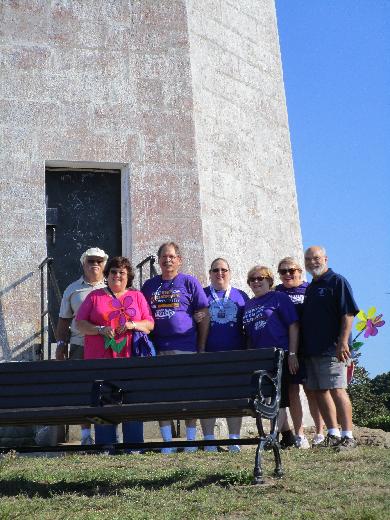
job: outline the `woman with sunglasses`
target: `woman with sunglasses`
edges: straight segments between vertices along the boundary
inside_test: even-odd
[[[210,328],[205,348],[206,352],[217,352],[242,349],[246,348],[242,319],[245,304],[249,299],[246,293],[231,286],[231,271],[228,262],[222,258],[217,258],[212,263],[209,271],[210,285],[204,289],[209,302]],[[242,417],[232,417],[226,419],[229,431],[229,439],[239,439],[242,420]],[[216,419],[202,419],[201,424],[205,440],[215,440],[214,432]],[[237,445],[229,445],[229,452],[239,452],[241,448]],[[216,446],[207,446],[204,451],[217,451]]]
[[[282,375],[279,427],[282,434],[281,447],[287,447],[295,444],[295,438],[286,420],[286,409],[289,405],[288,383],[289,373],[294,374],[298,371],[298,360],[296,355],[298,347],[298,337],[299,333],[298,316],[294,305],[287,295],[273,290],[274,277],[269,267],[257,265],[248,271],[247,282],[255,296],[245,306],[243,321],[250,348],[268,348],[275,347],[283,349],[285,353]]]
[[[316,400],[315,393],[309,390],[305,387],[306,372],[303,358],[298,356],[299,368],[298,372],[290,377],[289,392],[290,412],[293,423],[296,436],[296,441],[295,445],[303,450],[311,447],[304,433],[303,424],[303,414],[302,405],[300,397],[300,385],[303,385],[307,398],[311,415],[315,424],[316,433],[313,439],[313,446],[323,441],[324,437],[323,433],[324,423]],[[306,289],[309,284],[302,280],[302,269],[297,261],[292,257],[285,257],[278,263],[278,272],[282,283],[276,286],[275,290],[288,295],[297,310],[300,319],[301,316]]]
[[[79,330],[85,336],[84,359],[113,358],[127,358],[132,356],[131,344],[132,340],[132,331],[137,330],[148,334],[154,329],[154,320],[145,298],[141,292],[132,288],[134,273],[129,261],[126,257],[117,256],[109,260],[106,265],[104,271],[107,287],[93,291],[85,299],[76,316],[76,322]],[[116,427],[112,425],[103,426],[95,424],[95,444],[115,444],[117,440]],[[123,423],[123,434],[124,442],[143,442],[143,430],[142,423],[136,422]]]

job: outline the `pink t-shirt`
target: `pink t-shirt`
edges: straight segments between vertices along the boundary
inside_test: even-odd
[[[147,320],[154,322],[150,309],[143,294],[139,291],[130,289],[125,294],[118,298],[114,298],[103,289],[98,289],[90,293],[86,298],[79,309],[76,316],[76,321],[85,320],[95,325],[111,326],[115,330],[126,322],[131,320],[136,321]],[[127,331],[122,335],[116,334],[114,339],[116,344],[113,350],[112,346],[105,346],[105,340],[103,336],[99,335],[86,335],[84,343],[84,359],[112,358],[121,357],[131,357],[131,347],[132,331]]]

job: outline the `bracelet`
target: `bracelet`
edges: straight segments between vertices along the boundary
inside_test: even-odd
[[[292,356],[296,356],[296,353],[292,352],[288,352],[290,353],[287,355]]]
[[[67,346],[67,342],[62,340],[58,340],[60,341],[57,341],[57,347],[60,347]]]

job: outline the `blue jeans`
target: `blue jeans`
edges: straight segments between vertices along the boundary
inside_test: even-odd
[[[131,421],[122,423],[123,441],[125,443],[144,443],[143,422],[137,421]],[[107,445],[115,444],[118,442],[117,429],[117,425],[95,425],[95,444],[102,444]]]

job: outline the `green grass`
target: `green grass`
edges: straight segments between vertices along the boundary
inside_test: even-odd
[[[75,455],[58,458],[31,458],[8,456],[0,462],[0,519],[126,519],[251,519],[328,519],[357,520],[388,519],[390,508],[390,450],[370,447],[362,447],[347,453],[336,454],[330,451],[305,451],[291,450],[282,454],[286,476],[280,480],[272,478],[273,466],[272,453],[267,453],[264,464],[266,484],[262,486],[251,486],[254,455],[254,448],[246,449],[240,454],[221,453],[217,454],[200,453],[165,456],[158,454],[111,456],[97,455]]]

